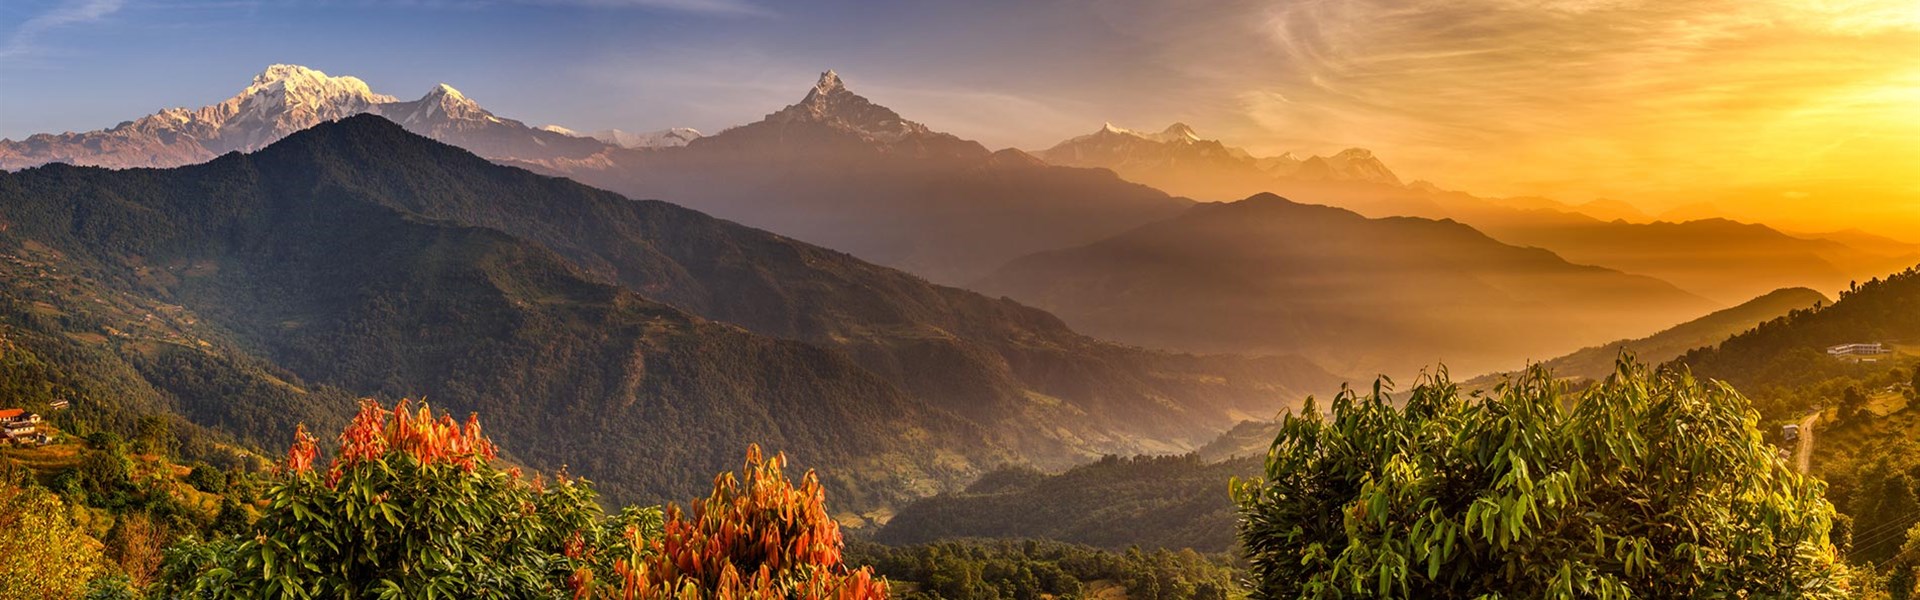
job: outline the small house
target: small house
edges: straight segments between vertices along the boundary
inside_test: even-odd
[[[0,437],[7,441],[22,444],[36,443],[41,437],[38,428],[41,422],[41,416],[18,408],[0,409]]]

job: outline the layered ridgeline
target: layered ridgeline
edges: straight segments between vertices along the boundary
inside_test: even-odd
[[[1652,364],[1665,363],[1697,348],[1710,347],[1765,322],[1784,317],[1797,310],[1814,309],[1831,301],[1818,291],[1802,288],[1789,288],[1775,291],[1736,306],[1689,321],[1644,338],[1624,340],[1587,348],[1539,363],[1558,377],[1599,380],[1614,372],[1616,363],[1623,353],[1633,355],[1641,361]],[[1519,373],[1515,372],[1489,374],[1470,381],[1467,385],[1479,387],[1489,386]]]
[[[1714,345],[1697,348],[1676,359],[1698,375],[1724,380],[1762,399],[1796,389],[1804,389],[1830,379],[1857,379],[1912,360],[1920,334],[1920,268],[1909,268],[1886,278],[1869,279],[1842,293],[1832,305],[1793,311]],[[1839,344],[1882,344],[1889,354],[1864,356],[1875,362],[1857,361],[1830,356],[1826,350]],[[1808,406],[1826,403],[1833,398],[1792,398]]]
[[[1493,369],[1617,338],[1624,332],[1650,333],[1711,311],[1712,304],[1655,279],[1570,263],[1545,250],[1505,245],[1459,223],[1413,218],[1369,219],[1343,209],[1295,203],[1271,194],[1231,203],[1199,205],[1183,214],[1086,246],[1037,254],[1016,260],[976,287],[1046,308],[1085,332],[1150,346],[1249,353],[1302,354],[1338,371],[1404,374],[1441,362],[1462,373]]]
[[[404,101],[371,91],[363,81],[290,65],[274,65],[256,77],[251,85],[223,103],[197,109],[174,108],[100,131],[35,135],[20,141],[0,140],[0,168],[15,169],[55,162],[116,167],[170,167],[202,162],[229,151],[251,151],[317,123],[359,113],[382,114],[412,131],[501,162],[568,177],[638,198],[664,198],[717,216],[848,252],[872,262],[911,271],[947,284],[973,280],[1018,255],[1088,242],[1180,211],[1191,203],[1098,170],[1053,167],[1019,150],[990,151],[975,142],[930,129],[848,90],[835,73],[825,73],[801,101],[758,120],[708,137],[685,127],[637,134],[612,129],[586,136],[558,126],[535,127],[493,114],[447,84],[438,85],[417,101]]]
[[[1185,123],[1175,123],[1157,134],[1116,127],[1109,123],[1094,133],[1070,139],[1034,154],[1050,164],[1111,169],[1128,180],[1204,200],[1229,200],[1309,182],[1359,182],[1399,186],[1400,179],[1367,149],[1351,148],[1329,156],[1312,155],[1302,158],[1290,153],[1274,156],[1257,156],[1243,149],[1202,137]]]
[[[990,151],[978,143],[928,128],[849,90],[836,73],[827,72],[800,101],[755,122],[689,141],[684,147],[653,149],[612,149],[589,158],[529,161],[529,168],[568,177],[634,197],[662,198],[721,217],[847,252],[876,263],[911,271],[942,283],[970,282],[1013,258],[1036,251],[1086,243],[1183,210],[1192,203],[1099,170],[1054,167],[1018,150]]]
[[[491,157],[535,160],[587,156],[604,149],[611,143],[528,125],[494,115],[449,85],[439,84],[417,100],[405,101],[372,91],[365,82],[353,76],[334,76],[301,66],[280,64],[268,67],[237,94],[217,104],[198,108],[171,108],[102,130],[34,135],[20,141],[0,140],[0,169],[13,170],[50,163],[114,167],[172,167],[203,162],[230,151],[255,151],[292,133],[320,123],[362,113],[382,114],[413,131]],[[621,133],[621,144],[635,144],[654,139]]]
[[[1175,451],[1197,445],[1244,416],[1268,416],[1291,400],[1333,385],[1333,378],[1299,359],[1203,358],[1110,345],[1076,334],[1044,312],[950,288],[661,202],[634,201],[574,183],[495,165],[472,154],[413,135],[376,116],[360,116],[306,130],[260,152],[177,169],[116,171],[58,166],[31,169],[0,178],[8,251],[89,286],[174,308],[173,316],[209,333],[154,340],[113,337],[127,325],[72,318],[70,336],[94,335],[93,348],[123,355],[160,351],[264,363],[292,393],[258,409],[279,419],[261,422],[188,411],[189,418],[259,440],[281,437],[286,421],[345,408],[309,399],[315,388],[381,396],[425,395],[444,407],[512,416],[499,435],[523,462],[548,467],[565,463],[622,499],[685,497],[749,440],[788,451],[804,464],[827,466],[831,485],[854,507],[872,507],[952,487],[1005,460],[1059,467],[1107,452]],[[191,401],[217,406],[253,402],[237,392]],[[67,287],[34,284],[45,296],[66,297]]]
[[[1234,200],[1266,191],[1304,202],[1343,207],[1371,217],[1410,216],[1461,221],[1509,244],[1546,248],[1571,261],[1661,278],[1693,293],[1730,306],[1783,287],[1808,287],[1829,291],[1841,289],[1851,280],[1881,276],[1920,261],[1920,246],[1853,232],[1795,237],[1766,226],[1712,218],[1661,222],[1619,201],[1596,201],[1574,205],[1543,198],[1488,198],[1442,189],[1428,182],[1401,183],[1385,163],[1365,149],[1351,149],[1329,156],[1261,157],[1217,140],[1203,138],[1189,126],[1177,123],[1160,133],[1148,133],[1107,126],[1098,132],[1065,141],[1036,155],[1053,164],[1111,169],[1122,177],[1173,193],[1206,200]]]

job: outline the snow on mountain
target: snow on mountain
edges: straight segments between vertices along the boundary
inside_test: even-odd
[[[856,132],[878,141],[895,142],[912,136],[933,134],[931,130],[923,124],[906,120],[890,109],[876,104],[848,90],[835,71],[829,70],[823,73],[813,88],[802,101],[770,115],[766,120],[776,122],[811,122],[828,124],[840,129]]]
[[[372,92],[364,81],[351,76],[335,77],[320,71],[295,65],[275,64],[258,75],[239,94],[216,104],[195,109],[171,108],[108,129],[80,133],[38,134],[21,141],[0,140],[0,168],[16,169],[52,162],[114,167],[166,167],[205,161],[229,151],[255,151],[293,132],[325,122],[368,111],[397,99]]]
[[[684,146],[688,143],[703,136],[700,131],[690,128],[673,128],[646,132],[629,132],[617,129],[604,130],[594,133],[591,137],[607,143],[626,148],[651,148]]]
[[[1189,125],[1177,122],[1156,133],[1127,129],[1108,123],[1094,133],[1075,137],[1039,153],[1040,157],[1051,163],[1069,166],[1110,168],[1126,176],[1131,173],[1152,181],[1195,178],[1281,178],[1315,180],[1360,181],[1399,185],[1399,178],[1367,149],[1352,148],[1330,156],[1300,157],[1290,153],[1271,157],[1258,157],[1246,150],[1203,138]]]
[[[892,155],[925,158],[937,157],[975,161],[985,160],[991,153],[979,143],[934,130],[923,124],[907,120],[897,113],[849,90],[836,72],[829,70],[823,73],[801,101],[770,114],[760,121],[732,128],[691,142],[688,149],[705,149],[710,152],[801,157],[829,153],[868,156],[875,152]]]
[[[378,113],[418,133],[460,146],[489,158],[547,158],[585,156],[607,147],[596,140],[528,127],[520,122],[496,117],[453,87],[441,83],[418,100],[401,102],[395,97],[373,92],[365,82],[353,76],[331,76],[321,71],[297,65],[275,64],[254,77],[249,85],[233,97],[216,104],[195,109],[171,108],[107,129],[79,133],[37,134],[20,141],[0,140],[0,169],[13,170],[54,162],[111,167],[170,167],[207,161],[225,152],[258,150],[294,132],[361,113]]]
[[[556,124],[549,124],[538,127],[539,130],[575,137],[589,137],[567,128]]]

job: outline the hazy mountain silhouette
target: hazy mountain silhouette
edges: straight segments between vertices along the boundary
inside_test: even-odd
[[[1296,203],[1273,195],[1259,195],[1237,202],[1199,205],[1179,216],[1082,247],[1040,253],[1017,260],[976,286],[1046,308],[1089,333],[1154,346],[1207,351],[1302,354],[1345,372],[1384,371],[1401,375],[1442,360],[1455,371],[1496,368],[1529,357],[1556,355],[1631,332],[1649,333],[1708,312],[1713,304],[1656,279],[1574,264],[1544,250],[1506,245],[1460,223],[1414,218],[1370,219],[1344,209]]]

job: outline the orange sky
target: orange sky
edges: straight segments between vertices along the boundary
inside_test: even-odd
[[[1920,0],[1024,0],[1017,2],[800,3],[759,0],[585,0],[485,3],[263,4],[251,10],[100,0],[41,0],[0,6],[0,135],[101,128],[169,106],[200,106],[224,99],[268,63],[289,62],[361,77],[379,90],[408,97],[447,81],[499,114],[586,131],[614,128],[636,131],[689,126],[712,132],[750,121],[800,98],[820,71],[835,67],[856,91],[933,127],[998,147],[1041,149],[1111,122],[1149,130],[1184,120],[1204,135],[1264,153],[1369,147],[1405,177],[1484,195],[1544,195],[1573,202],[1612,197],[1655,213],[1707,202],[1714,208],[1682,214],[1720,214],[1802,230],[1856,227],[1919,239],[1920,235]],[[354,44],[340,44],[339,31],[354,31]]]
[[[1545,195],[1578,202],[1606,196],[1627,201],[1653,213],[1706,201],[1723,214],[1803,229],[1857,227],[1920,238],[1920,3],[1909,0],[1797,0],[1691,1],[1583,0],[1309,1],[1271,7],[1257,24],[1270,46],[1298,74],[1267,81],[1249,75],[1237,97],[1246,125],[1217,134],[1258,150],[1287,151],[1305,143],[1369,145],[1406,176],[1486,195]]]

